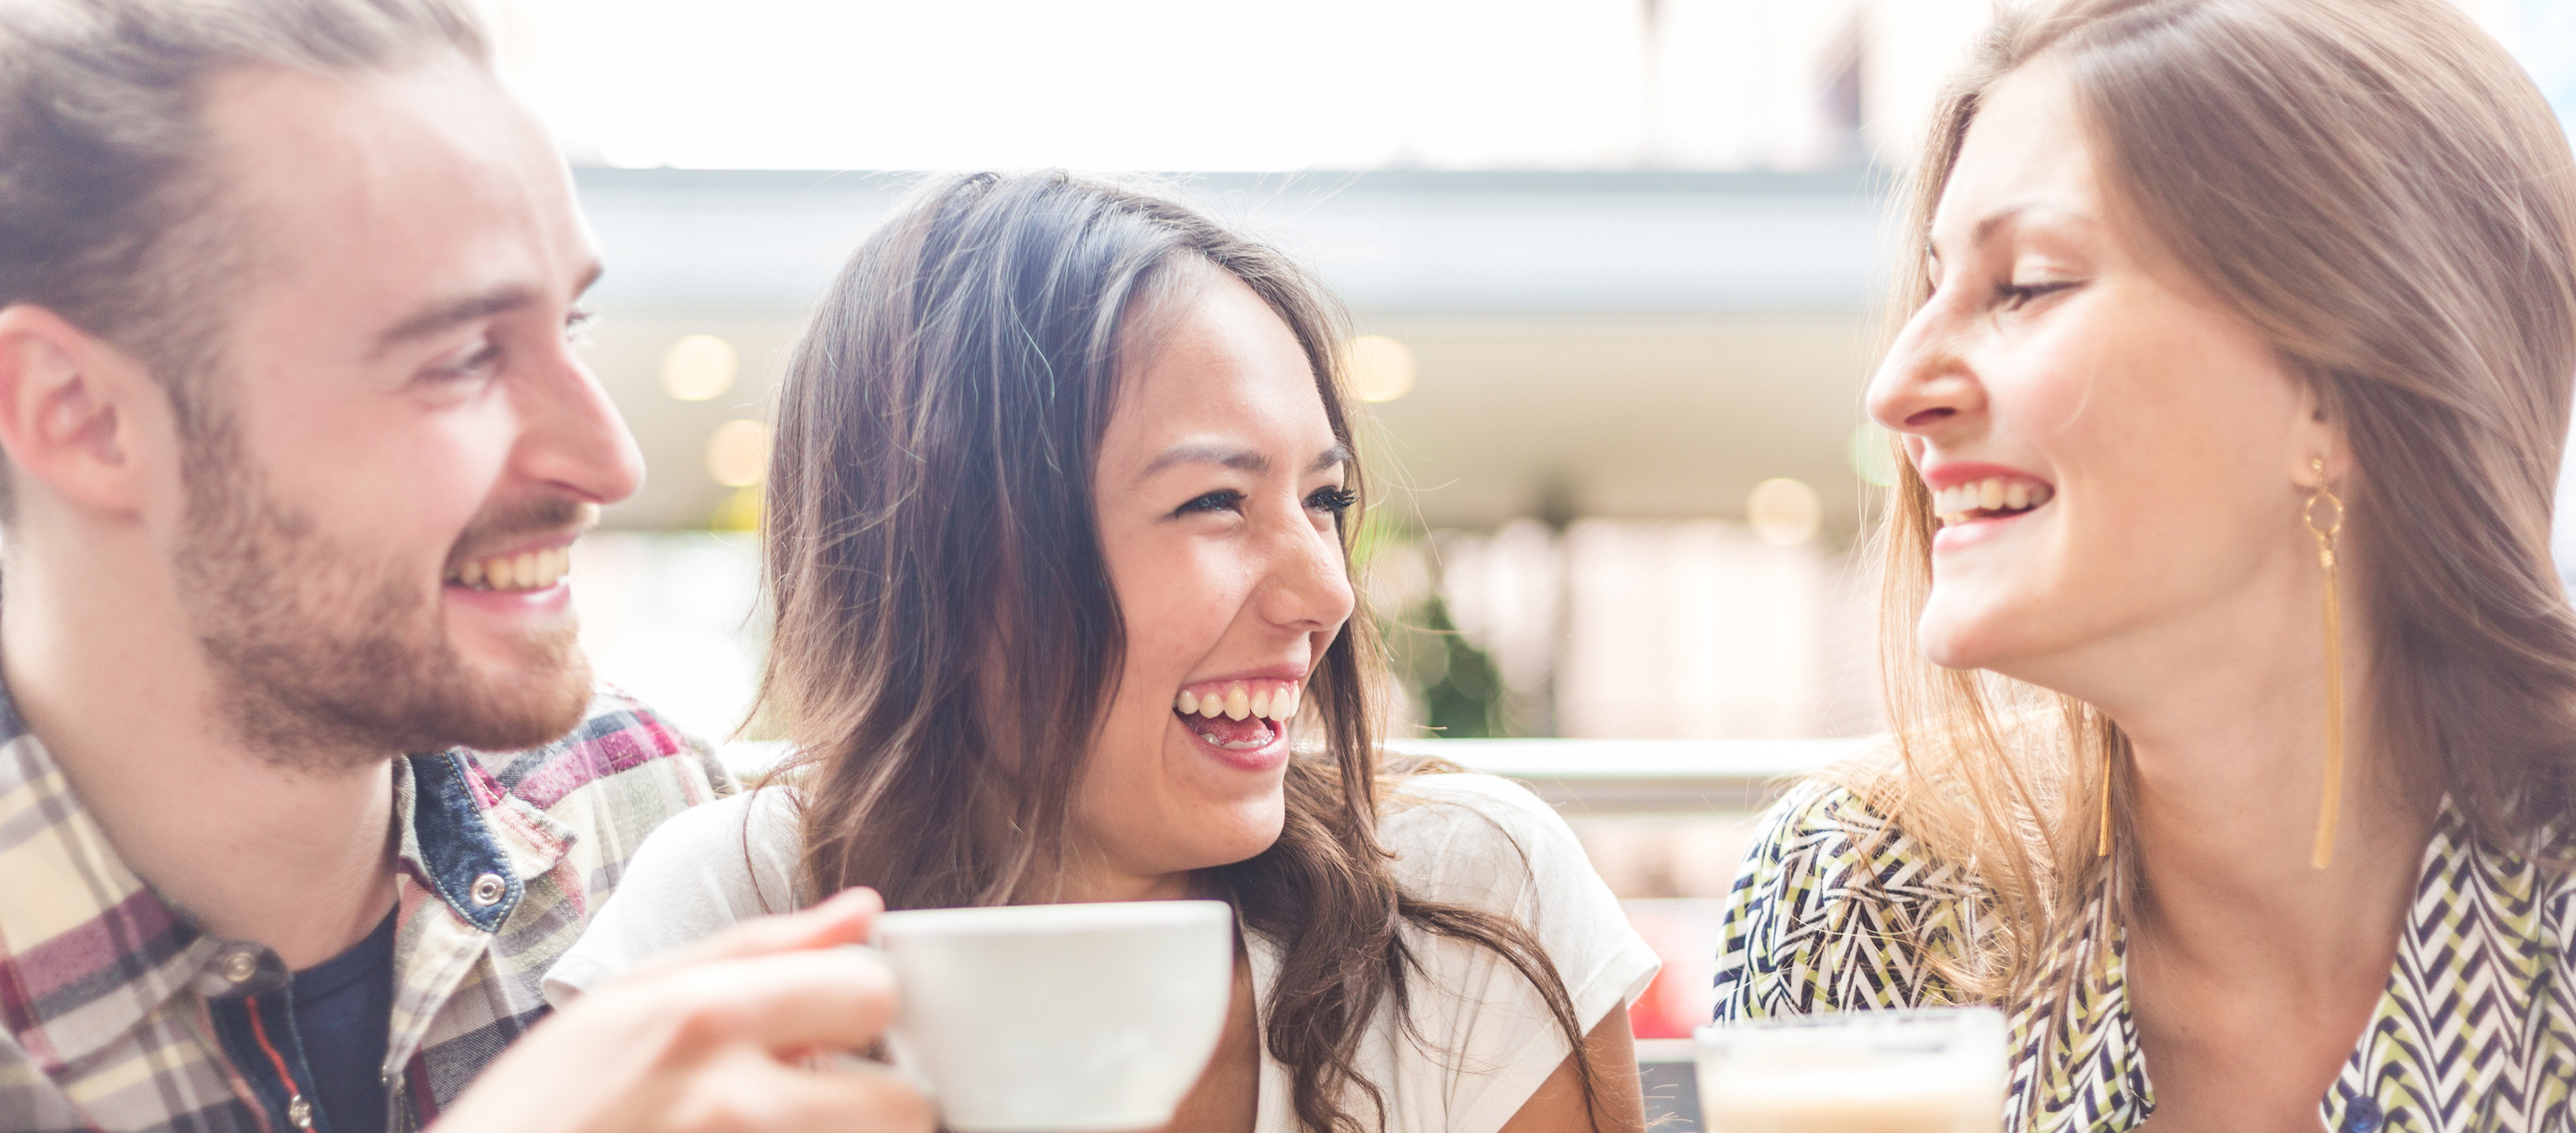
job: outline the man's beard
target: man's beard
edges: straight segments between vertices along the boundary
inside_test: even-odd
[[[355,768],[396,755],[464,747],[501,751],[534,746],[563,736],[578,723],[590,697],[591,671],[570,623],[527,638],[510,672],[478,675],[447,639],[439,601],[422,594],[413,565],[347,545],[321,529],[312,516],[278,501],[249,462],[229,421],[212,421],[187,443],[185,463],[190,508],[177,559],[177,584],[196,636],[215,677],[218,714],[251,751],[275,764],[316,773]],[[554,498],[476,520],[459,545],[486,546],[512,535],[569,531],[584,509],[572,500]]]

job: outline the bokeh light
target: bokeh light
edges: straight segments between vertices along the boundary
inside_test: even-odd
[[[1807,542],[1815,537],[1821,525],[1822,509],[1820,499],[1812,487],[1796,479],[1776,478],[1758,483],[1748,496],[1746,507],[1747,522],[1758,538],[1775,545],[1792,546]]]
[[[1855,428],[1848,441],[1847,455],[1854,472],[1866,485],[1882,488],[1891,487],[1896,483],[1897,460],[1891,435],[1886,429],[1872,422],[1864,422]]]
[[[1364,335],[1352,339],[1345,350],[1354,389],[1364,401],[1376,403],[1393,401],[1403,396],[1413,388],[1416,378],[1416,363],[1411,349],[1399,340],[1379,335]]]
[[[723,338],[705,334],[693,334],[676,340],[664,354],[661,371],[662,388],[672,397],[682,401],[704,401],[717,397],[730,388],[738,375],[739,361],[735,348]]]
[[[759,483],[765,476],[770,444],[769,432],[760,421],[736,419],[719,426],[710,437],[706,451],[707,469],[716,482],[725,486],[739,488]]]

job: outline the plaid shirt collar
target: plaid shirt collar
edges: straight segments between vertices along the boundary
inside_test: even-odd
[[[392,814],[399,830],[394,999],[385,1068],[391,1129],[423,1126],[516,1036],[547,1013],[539,981],[615,883],[642,837],[670,814],[729,792],[731,784],[710,752],[622,695],[601,694],[571,736],[525,753],[488,754],[460,750],[403,758],[394,766]],[[214,1038],[207,1003],[279,990],[290,976],[274,952],[259,944],[214,937],[129,868],[0,686],[0,891],[0,1097],[0,1129],[259,1129],[272,1126],[248,1081]]]
[[[274,953],[260,945],[224,940],[206,933],[120,859],[52,759],[0,689],[0,798],[27,793],[37,804],[32,814],[7,814],[10,826],[32,819],[54,829],[39,874],[8,870],[12,890],[45,890],[58,899],[0,903],[0,941],[43,941],[32,950],[0,956],[0,1013],[20,1043],[50,1073],[81,1062],[135,1029],[182,989],[215,999],[283,988],[288,974]],[[399,825],[398,867],[485,943],[523,899],[528,882],[563,860],[575,836],[561,822],[502,790],[478,762],[454,752],[405,760],[394,777],[394,815]],[[398,1007],[390,1061],[399,1064],[418,1048],[431,1012],[404,1019]],[[250,978],[233,980],[240,971],[236,955],[253,958]],[[421,910],[407,901],[404,921],[413,921]],[[51,930],[74,920],[83,923],[67,934]],[[114,985],[122,994],[99,994]]]

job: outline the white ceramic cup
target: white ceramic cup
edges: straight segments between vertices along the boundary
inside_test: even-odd
[[[947,1128],[962,1133],[1114,1133],[1163,1127],[1200,1076],[1217,1046],[1232,998],[1234,917],[1228,904],[1211,901],[1150,901],[901,911],[879,916],[874,941],[896,976],[900,1004],[889,1039],[897,1064],[925,1080]]]

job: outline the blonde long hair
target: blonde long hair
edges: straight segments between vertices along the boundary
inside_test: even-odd
[[[2545,100],[2502,48],[2443,0],[2060,0],[2005,12],[1940,101],[1910,188],[1909,237],[1921,247],[1970,123],[2000,81],[2039,59],[2062,65],[2122,224],[2248,323],[2316,393],[2352,451],[2347,546],[2371,566],[2355,592],[2373,625],[2364,700],[2385,743],[2445,789],[2477,839],[2524,853],[2576,806],[2576,622],[2549,558],[2550,509],[2576,372],[2576,161]],[[1893,759],[1842,775],[1866,805],[1976,879],[1973,929],[1920,932],[1932,968],[1962,999],[2057,1003],[2133,904],[2135,865],[2123,851],[2097,858],[2099,810],[2108,791],[2115,847],[2127,847],[2129,741],[2116,724],[2085,703],[1990,674],[1939,670],[1922,657],[1914,633],[1930,589],[1931,498],[1907,465],[1883,523],[1883,669],[1895,739]],[[1932,294],[1923,260],[1911,256],[1894,312],[1908,316]]]

